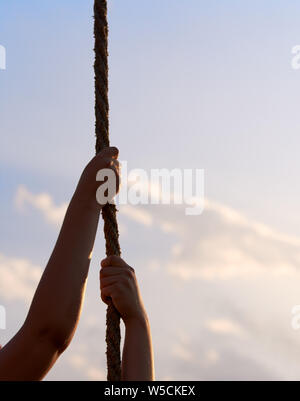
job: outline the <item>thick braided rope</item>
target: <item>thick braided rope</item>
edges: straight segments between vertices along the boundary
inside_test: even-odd
[[[109,146],[109,113],[108,90],[108,35],[107,12],[107,0],[95,0],[94,7],[94,12],[95,60],[94,68],[95,72],[95,91],[96,139],[96,153],[100,152],[103,148]],[[120,315],[111,302],[107,309],[106,321],[107,327],[106,333],[107,355],[107,370],[108,368],[107,379],[110,381],[117,381],[121,380],[120,334]],[[120,256],[119,235],[116,217],[116,207],[112,204],[107,204],[102,210],[102,214],[104,221],[104,232],[106,243],[106,255],[116,255]]]

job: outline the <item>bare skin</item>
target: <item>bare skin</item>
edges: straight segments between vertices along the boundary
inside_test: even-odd
[[[78,323],[85,291],[86,283],[101,207],[96,201],[96,191],[100,184],[95,180],[98,170],[106,168],[112,169],[118,177],[118,150],[114,148],[106,148],[91,161],[84,170],[69,206],[58,238],[55,247],[41,279],[35,294],[27,317],[22,327],[9,343],[0,350],[0,380],[34,381],[43,379],[61,354],[71,342]]]
[[[120,257],[114,256],[109,256],[101,262],[102,269],[100,271],[100,282],[101,298],[107,305],[111,299],[119,312],[124,322],[126,328],[122,362],[122,380],[129,381],[150,381],[154,380],[154,368],[152,344],[150,328],[148,319],[139,289],[134,269],[125,263]]]

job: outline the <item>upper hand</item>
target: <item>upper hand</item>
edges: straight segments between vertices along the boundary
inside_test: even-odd
[[[96,193],[100,186],[103,185],[103,181],[97,181],[96,178],[100,170],[106,169],[113,173],[114,182],[112,182],[114,190],[113,191],[110,198],[108,198],[106,203],[111,201],[112,199],[119,191],[120,179],[119,163],[117,159],[119,152],[116,147],[107,147],[97,154],[88,164],[85,168],[82,174],[77,187],[75,194],[77,199],[86,205],[93,207],[97,209],[101,208],[105,204],[99,204],[96,197]]]

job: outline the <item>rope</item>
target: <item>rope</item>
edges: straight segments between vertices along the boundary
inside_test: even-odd
[[[95,79],[95,105],[96,127],[96,153],[100,152],[103,148],[109,146],[109,112],[108,89],[108,34],[107,11],[107,0],[95,0],[94,7],[95,65],[94,63]],[[107,381],[120,381],[121,379],[120,334],[120,316],[112,302],[108,306],[106,316],[106,321],[107,327],[106,331],[107,357]],[[116,208],[114,204],[106,204],[102,210],[102,215],[104,222],[104,233],[106,244],[106,256],[115,255],[120,256],[119,234],[116,216]]]

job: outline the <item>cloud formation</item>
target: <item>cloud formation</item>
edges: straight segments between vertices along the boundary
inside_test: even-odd
[[[56,226],[61,224],[63,220],[65,213],[67,209],[68,203],[66,202],[56,207],[52,197],[47,193],[34,194],[28,190],[25,186],[20,185],[17,190],[15,197],[15,203],[18,210],[23,211],[27,205],[40,212],[48,223],[56,225]]]
[[[151,321],[156,357],[157,379],[205,379],[209,380],[242,379],[300,379],[300,334],[291,327],[291,308],[300,302],[299,290],[300,286],[300,239],[282,234],[258,222],[253,221],[236,211],[221,204],[207,200],[203,215],[195,217],[185,216],[183,206],[122,206],[119,218],[126,231],[126,241],[132,241],[132,246],[126,247],[127,256],[136,269]],[[104,319],[98,322],[99,306],[98,293],[91,291],[87,293],[88,309],[93,311],[95,317],[93,321],[83,318],[76,337],[78,345],[84,345],[84,349],[70,348],[70,354],[62,357],[61,366],[55,367],[50,377],[55,378],[63,375],[65,365],[70,376],[94,379],[104,379],[105,361],[95,357],[99,351],[99,332],[104,330]],[[1,296],[8,300],[17,297],[29,300],[42,270],[28,261],[16,260],[2,255],[0,259],[1,287]],[[58,222],[59,209],[50,195],[34,195],[23,189],[17,194],[22,206],[29,204],[43,213],[49,223]]]
[[[1,253],[0,254],[0,292],[1,298],[7,302],[12,301],[21,301],[27,303],[31,301],[34,292],[42,273],[42,269],[28,260],[19,258],[9,257]]]
[[[300,239],[282,234],[265,225],[250,220],[234,210],[219,204],[206,200],[206,206],[202,215],[195,218],[181,214],[177,208],[160,206],[159,208],[151,207],[154,223],[162,227],[163,225],[170,226],[169,232],[174,236],[175,242],[172,247],[168,265],[169,272],[184,279],[227,280],[236,278],[245,279],[269,273],[277,277],[287,276],[292,277],[298,270],[300,262]]]

